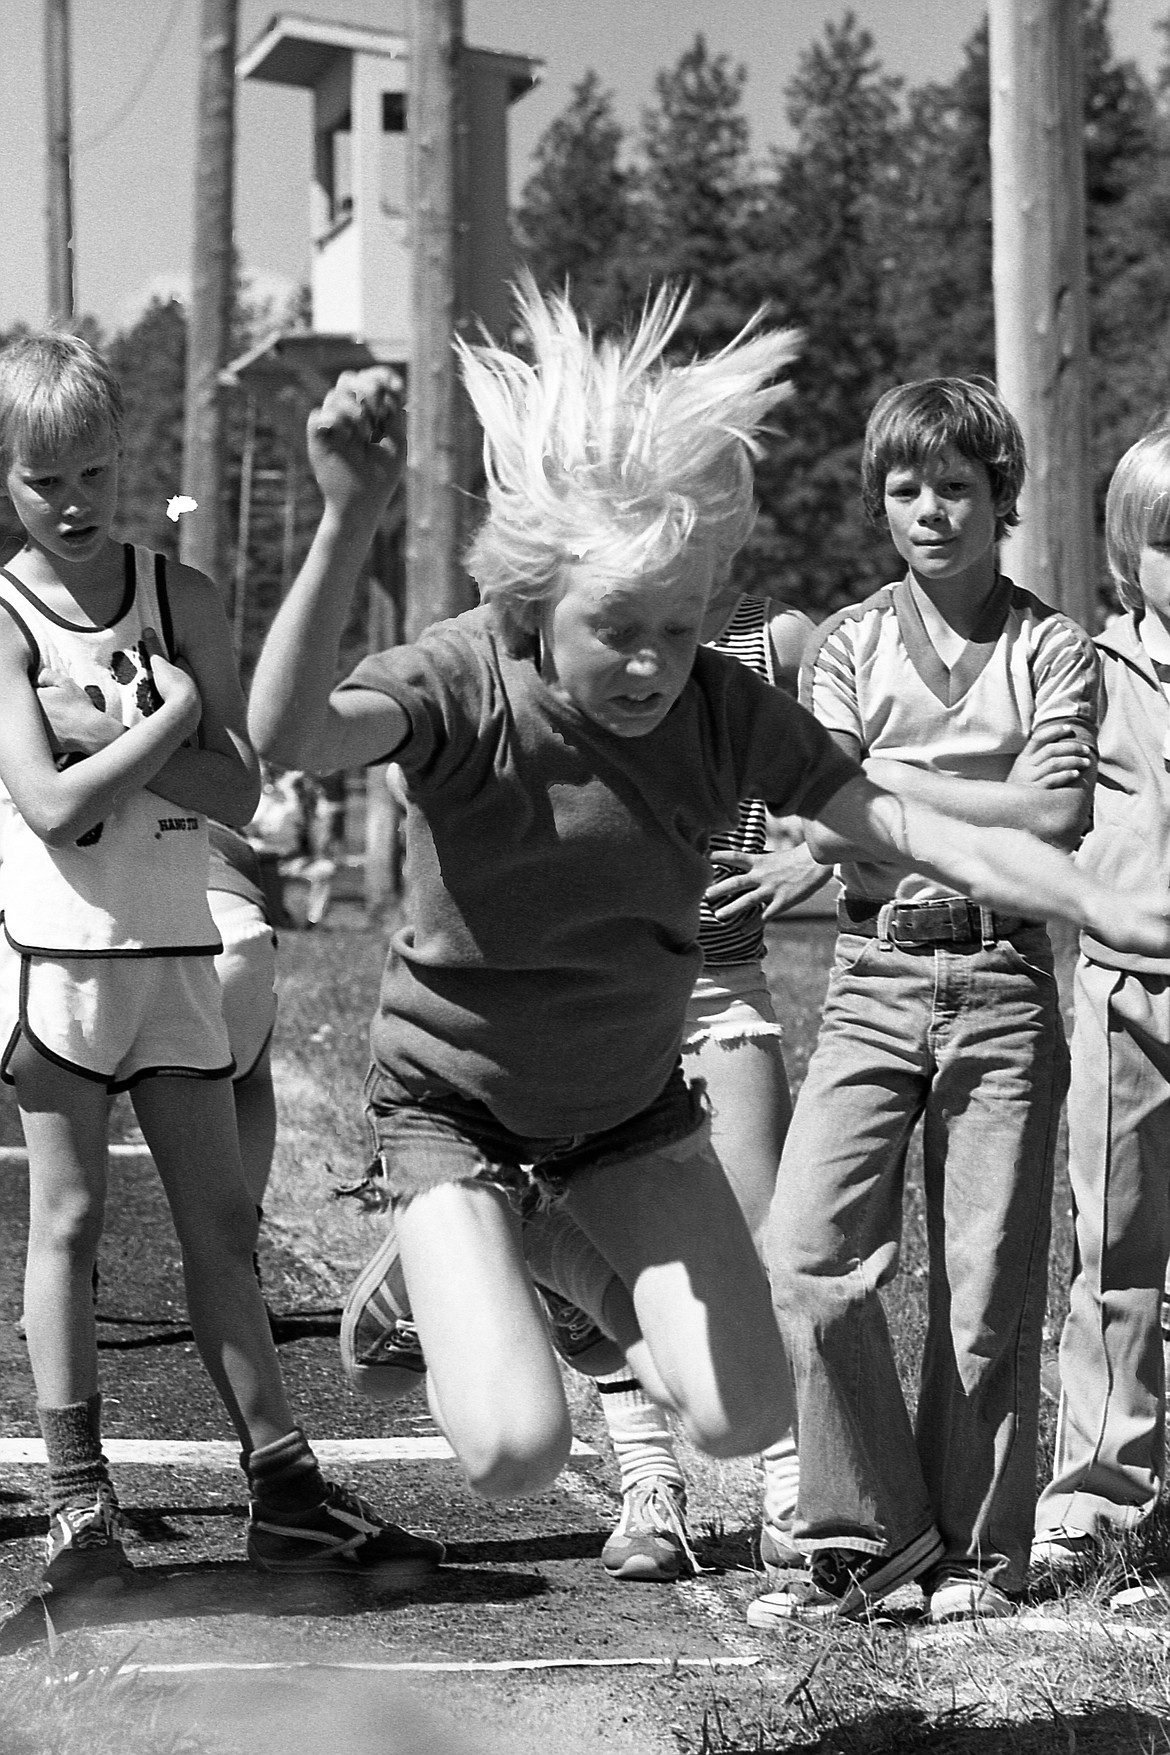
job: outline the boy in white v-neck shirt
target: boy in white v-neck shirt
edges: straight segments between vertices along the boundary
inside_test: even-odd
[[[818,1041],[785,1146],[766,1247],[775,1303],[794,1360],[802,1462],[796,1540],[811,1563],[750,1605],[752,1625],[860,1612],[911,1579],[920,1579],[934,1620],[1007,1613],[1026,1576],[1035,1491],[1039,1373],[1055,1132],[1068,1071],[1050,948],[1042,920],[998,916],[923,874],[876,861],[813,833],[814,856],[838,860],[840,933]],[[996,543],[1013,522],[1025,465],[1020,430],[990,384],[938,378],[897,388],[878,401],[866,430],[862,488],[870,515],[885,518],[907,575],[826,621],[811,648],[801,685],[804,702],[873,779],[978,825],[1025,828],[1060,846],[1076,843],[1092,773],[1097,665],[1089,635],[998,573]],[[878,1291],[897,1273],[907,1142],[922,1117],[930,1262],[929,1313],[915,1426],[911,1427]]]

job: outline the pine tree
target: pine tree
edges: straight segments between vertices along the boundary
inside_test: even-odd
[[[167,503],[181,491],[184,382],[187,327],[185,315],[179,301],[154,299],[131,327],[115,337],[108,350],[109,361],[120,382],[125,400],[120,476],[119,531],[124,538],[178,556],[178,525],[166,517]]]
[[[744,247],[744,224],[753,189],[749,161],[749,126],[742,106],[747,74],[743,65],[732,66],[726,54],[711,55],[701,32],[672,69],[661,71],[655,79],[656,103],[643,111],[639,144],[639,170],[634,192],[637,222],[618,278],[639,300],[647,289],[669,280],[691,289],[691,303],[679,338],[682,348],[718,346],[732,338],[750,314],[737,271]]]
[[[860,504],[859,461],[865,422],[874,399],[898,376],[896,340],[882,286],[898,265],[890,250],[891,217],[904,198],[905,172],[899,81],[883,71],[872,37],[849,12],[803,55],[787,94],[787,112],[797,137],[793,149],[773,154],[772,174],[750,223],[755,248],[744,269],[756,299],[767,298],[777,319],[799,325],[805,340],[793,373],[796,395],[781,413],[783,430],[757,474],[762,516],[743,564],[745,581],[796,602],[818,615],[865,594],[884,577],[887,545],[867,524]]]
[[[524,187],[514,224],[517,248],[543,291],[560,290],[568,283],[576,305],[599,323],[612,315],[612,266],[621,251],[629,219],[629,179],[620,162],[623,133],[613,114],[612,96],[591,69],[574,88],[567,109],[548,126],[535,149],[536,168]]]

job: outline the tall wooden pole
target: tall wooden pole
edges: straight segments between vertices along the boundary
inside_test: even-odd
[[[46,224],[48,267],[48,313],[50,325],[71,326],[75,313],[74,246],[71,183],[70,0],[45,0],[44,23],[47,147]]]
[[[452,348],[463,297],[462,159],[465,134],[461,113],[460,62],[463,38],[463,0],[410,0],[411,49],[408,129],[411,175],[412,350],[409,376],[406,563],[407,583],[406,639],[414,639],[430,622],[467,608],[471,594],[458,560],[462,532],[460,472],[467,448],[461,431],[467,417]]]
[[[1004,567],[1018,583],[1096,631],[1097,619],[1089,432],[1088,347],[1084,169],[1084,86],[1081,5],[1075,0],[989,0],[994,287],[997,372],[1000,390],[1023,428],[1030,472],[1020,506],[1021,524],[1005,547]]]
[[[234,277],[233,224],[235,61],[238,0],[202,0],[195,219],[191,306],[188,326],[182,492],[197,501],[197,510],[181,520],[181,558],[218,580],[222,578],[221,494],[224,468],[224,398],[219,380],[229,356]]]

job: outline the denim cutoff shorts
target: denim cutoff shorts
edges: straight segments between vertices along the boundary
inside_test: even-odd
[[[467,1096],[437,1077],[430,1077],[422,1091],[412,1091],[374,1062],[365,1083],[366,1116],[374,1153],[381,1163],[385,1185],[395,1205],[441,1184],[478,1181],[502,1188],[522,1215],[557,1202],[574,1172],[638,1159],[682,1140],[708,1124],[702,1083],[688,1084],[677,1064],[657,1098],[645,1109],[612,1128],[600,1132],[557,1136],[522,1136],[505,1127],[482,1101]]]

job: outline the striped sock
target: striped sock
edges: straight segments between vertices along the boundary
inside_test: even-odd
[[[325,1497],[326,1487],[315,1456],[302,1430],[295,1428],[284,1437],[241,1456],[241,1464],[247,1474],[250,1488],[258,1501],[274,1511],[292,1512],[311,1509]]]
[[[633,1486],[650,1477],[664,1478],[682,1487],[684,1481],[677,1457],[674,1439],[664,1411],[646,1395],[637,1379],[625,1369],[593,1380],[601,1396],[602,1408],[621,1474],[621,1493],[625,1493]]]
[[[100,1431],[101,1395],[95,1393],[85,1401],[60,1407],[37,1406],[37,1415],[46,1448],[48,1464],[48,1505],[50,1516],[67,1506],[94,1503],[106,1491],[113,1498],[113,1489],[106,1460],[102,1451]]]

